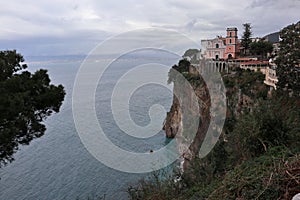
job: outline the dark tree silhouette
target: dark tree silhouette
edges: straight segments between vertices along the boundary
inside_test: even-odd
[[[32,74],[29,72],[24,70],[28,65],[21,63],[24,62],[23,56],[15,51],[0,51],[0,132],[0,167],[14,160],[13,155],[18,149],[20,144],[28,144],[35,138],[41,137],[47,128],[42,123],[45,118],[54,112],[58,112],[64,99],[65,93],[64,88],[61,84],[57,86],[50,84],[50,79],[46,70],[41,69]]]
[[[245,23],[244,25],[243,23],[244,30],[241,42],[241,45],[244,49],[244,54],[247,55],[249,51],[250,45],[252,41],[251,39],[252,33],[251,28],[252,28],[250,23]]]

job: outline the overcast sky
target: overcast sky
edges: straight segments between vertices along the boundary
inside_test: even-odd
[[[238,27],[240,36],[242,33],[242,24],[249,21],[252,25],[254,36],[263,36],[266,34],[277,31],[289,24],[294,23],[300,20],[300,0],[228,0],[224,1],[218,0],[149,0],[104,0],[2,0],[0,3],[0,49],[16,49],[23,54],[34,55],[87,54],[95,45],[109,37],[127,31],[141,28],[156,27],[166,28],[178,31],[185,34],[200,43],[201,39],[213,38],[217,35],[225,35],[226,27]]]

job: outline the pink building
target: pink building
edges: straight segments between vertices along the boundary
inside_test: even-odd
[[[238,47],[238,38],[237,33],[238,29],[236,28],[227,28],[226,46],[225,57],[226,59],[230,59],[235,58],[237,57]]]
[[[206,59],[217,59],[215,60],[224,59],[232,59],[237,57],[239,47],[239,43],[237,33],[237,28],[227,28],[227,34],[226,38],[225,38],[221,36],[217,36],[216,38],[207,40],[203,40],[201,41],[202,53],[202,57]]]

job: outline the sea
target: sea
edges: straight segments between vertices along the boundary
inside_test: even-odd
[[[53,84],[61,84],[65,87],[66,95],[59,113],[54,113],[45,120],[46,130],[45,135],[32,141],[29,145],[21,146],[14,156],[15,160],[0,169],[0,200],[67,200],[76,199],[80,200],[93,199],[129,199],[127,191],[128,187],[136,185],[140,179],[147,177],[152,173],[131,173],[119,171],[105,165],[92,156],[82,143],[75,127],[72,108],[72,95],[74,82],[79,69],[86,57],[82,56],[45,56],[25,57],[29,71],[34,72],[39,69],[47,69]],[[121,148],[135,152],[146,152],[150,149],[155,151],[165,146],[168,142],[163,131],[160,131],[152,137],[143,139],[129,136],[122,131],[115,121],[111,108],[111,95],[118,80],[136,66],[145,64],[158,63],[170,67],[178,62],[179,56],[167,52],[147,50],[143,52],[132,52],[115,59],[105,71],[98,83],[95,95],[95,107],[98,120],[107,136],[113,143]],[[138,126],[145,126],[150,122],[149,111],[152,104],[159,104],[168,112],[171,106],[173,95],[171,91],[160,85],[150,83],[138,88],[131,96],[128,108],[132,119]],[[164,72],[166,83],[169,75]],[[140,74],[148,78],[149,74]],[[100,61],[106,57],[99,57]],[[96,131],[96,127],[89,128]],[[161,129],[164,124],[161,120]],[[84,113],[88,116],[91,113]]]

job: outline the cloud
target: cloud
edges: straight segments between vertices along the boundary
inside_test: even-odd
[[[220,0],[210,1],[206,1],[192,0],[188,1],[174,0],[154,0],[150,1],[130,0],[117,1],[117,0],[106,1],[102,0],[54,0],[48,1],[44,0],[38,1],[28,0],[26,1],[18,0],[12,1],[0,1],[0,45],[4,48],[8,48],[12,46],[19,48],[30,54],[38,54],[44,52],[44,54],[54,54],[59,52],[72,54],[73,53],[87,53],[89,48],[108,37],[126,31],[148,27],[160,27],[175,30],[183,33],[200,43],[200,39],[214,37],[217,35],[224,35],[226,27],[231,26],[238,27],[240,35],[242,32],[242,24],[246,22],[252,23],[254,35],[261,36],[273,31],[277,31],[287,25],[299,21],[300,0],[294,0],[281,1],[277,0],[243,0],[237,1],[233,0],[229,0],[225,2]],[[69,51],[63,51],[64,48]]]

